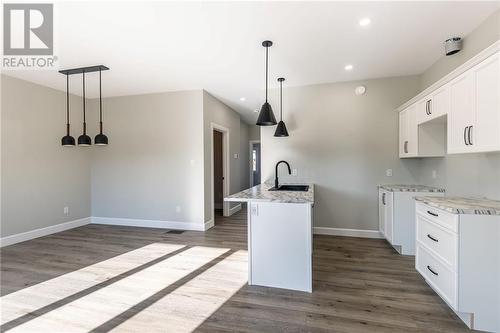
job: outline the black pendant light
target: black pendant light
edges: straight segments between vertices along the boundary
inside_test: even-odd
[[[68,147],[72,147],[75,146],[75,138],[70,135],[70,130],[69,109],[69,75],[66,75],[67,86],[66,101],[66,135],[61,139],[62,146]]]
[[[91,138],[86,133],[86,113],[85,106],[86,102],[85,91],[85,71],[82,72],[83,80],[83,133],[82,135],[78,137],[78,145],[81,146],[90,146],[91,144]]]
[[[283,120],[282,119],[282,84],[285,79],[286,78],[277,78],[280,83],[280,120],[277,126],[276,130],[274,134],[275,137],[288,137],[289,135],[285,124]]]
[[[99,119],[100,133],[95,136],[95,145],[106,145],[108,144],[108,140],[107,136],[103,134],[103,130],[102,111],[102,92],[101,73],[101,69],[99,69]]]
[[[265,83],[266,89],[266,98],[265,102],[262,106],[258,117],[256,125],[261,126],[269,126],[276,125],[276,120],[272,108],[267,99],[268,95],[268,51],[269,47],[273,45],[272,41],[265,40],[262,44],[266,49],[266,85]]]

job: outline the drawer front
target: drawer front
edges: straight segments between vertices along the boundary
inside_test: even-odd
[[[457,273],[450,270],[420,244],[417,243],[416,254],[416,269],[426,280],[437,293],[455,310],[457,310]]]
[[[455,232],[458,232],[458,215],[449,213],[437,208],[435,208],[420,202],[417,202],[416,209],[417,214],[424,216],[433,222],[438,224]]]
[[[450,267],[453,271],[457,271],[458,243],[458,235],[452,231],[436,224],[420,214],[417,214],[416,219],[416,232],[417,242],[419,242],[429,249],[432,253],[436,255]]]

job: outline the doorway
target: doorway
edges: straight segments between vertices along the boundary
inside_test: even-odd
[[[223,200],[224,196],[223,191],[224,178],[223,173],[223,133],[217,130],[213,130],[213,174],[214,184],[213,188],[214,208],[214,213],[216,217],[223,215]]]
[[[250,141],[250,184],[252,187],[261,184],[261,146],[260,141]]]
[[[230,207],[229,202],[225,202],[224,198],[229,195],[230,182],[229,135],[229,129],[215,123],[211,123],[211,134],[210,138],[211,144],[211,196],[211,221],[215,224],[216,220],[216,216],[230,216]]]

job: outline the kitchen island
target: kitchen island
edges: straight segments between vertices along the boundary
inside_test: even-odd
[[[225,198],[224,201],[247,202],[248,206],[248,232],[249,274],[248,281],[249,285],[255,285],[288,289],[308,292],[312,292],[312,210],[314,203],[314,184],[306,184],[310,187],[305,191],[272,191],[273,183],[263,183]]]

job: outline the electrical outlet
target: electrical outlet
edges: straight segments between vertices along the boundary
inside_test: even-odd
[[[292,169],[292,176],[297,176],[298,172],[297,173],[297,169]]]
[[[432,170],[432,178],[435,179],[437,178],[437,171],[436,170]]]
[[[254,216],[258,216],[258,206],[254,204],[252,205],[251,206],[251,214]]]
[[[63,209],[63,211],[64,215],[68,216],[69,214],[69,207],[67,206],[66,205]]]
[[[386,176],[388,177],[392,177],[393,175],[393,170],[391,169],[386,169]]]
[[[235,153],[234,155],[234,159],[238,159],[239,156],[238,153]]]
[[[176,212],[179,213],[181,212],[181,207],[180,206],[176,206]]]

